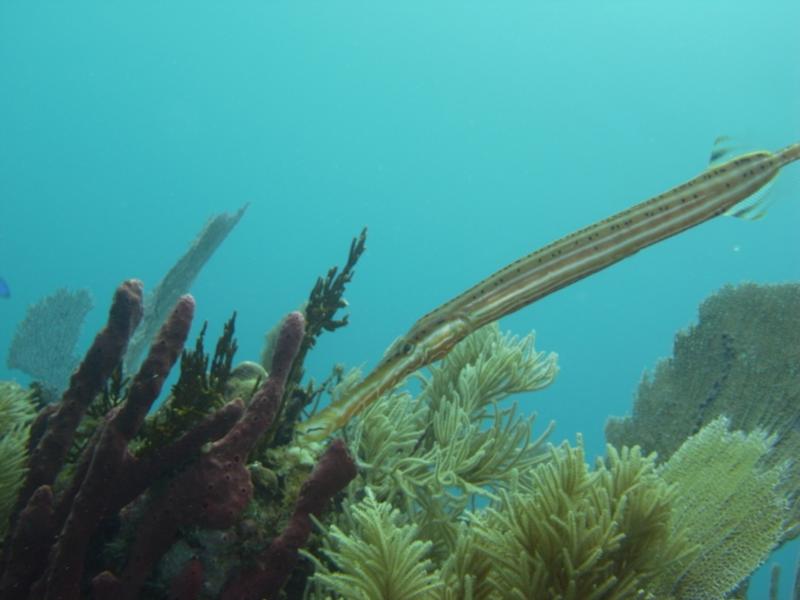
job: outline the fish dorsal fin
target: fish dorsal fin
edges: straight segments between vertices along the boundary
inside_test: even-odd
[[[721,135],[716,138],[713,143],[709,158],[709,166],[715,166],[729,159],[730,155],[741,148],[735,143],[732,137],[725,135]]]

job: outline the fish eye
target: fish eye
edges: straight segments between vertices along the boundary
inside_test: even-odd
[[[403,355],[407,355],[411,353],[414,349],[414,345],[410,342],[406,342],[401,348],[401,352]]]

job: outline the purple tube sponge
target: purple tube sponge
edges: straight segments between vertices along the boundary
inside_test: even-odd
[[[138,528],[138,533],[130,552],[128,563],[119,578],[106,571],[93,580],[95,596],[98,600],[132,600],[138,597],[140,589],[156,563],[175,541],[180,527],[196,526],[213,529],[226,529],[233,526],[253,496],[253,485],[246,464],[247,456],[267,429],[272,425],[279,409],[289,371],[303,337],[305,321],[302,313],[294,312],[286,316],[280,332],[269,377],[255,394],[240,420],[200,458],[171,480],[163,494],[152,500]]]

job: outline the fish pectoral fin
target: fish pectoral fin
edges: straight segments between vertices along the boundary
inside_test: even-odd
[[[381,358],[384,359],[396,352],[401,344],[402,344],[404,340],[404,336],[397,336],[385,350]]]
[[[761,219],[766,215],[768,209],[774,201],[775,196],[772,192],[776,179],[773,179],[755,193],[733,206],[724,213],[725,215],[754,221]]]
[[[724,215],[754,221],[763,218],[774,200],[775,195],[771,193],[775,180],[775,178],[756,192],[727,210]],[[746,146],[729,135],[720,135],[714,141],[709,158],[709,169],[728,161],[732,153],[741,154]]]

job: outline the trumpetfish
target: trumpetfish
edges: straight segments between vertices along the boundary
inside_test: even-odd
[[[757,197],[778,174],[781,168],[800,159],[800,142],[776,152],[758,151],[741,155],[722,163],[714,163],[722,152],[712,151],[712,164],[698,176],[665,192],[559,239],[509,264],[451,300],[421,317],[406,334],[392,344],[374,370],[341,397],[296,427],[301,439],[315,440],[323,439],[420,368],[444,357],[461,340],[482,326],[626,258],[647,247],[722,214],[751,219],[763,216],[763,197]],[[728,138],[718,138],[718,144]]]

